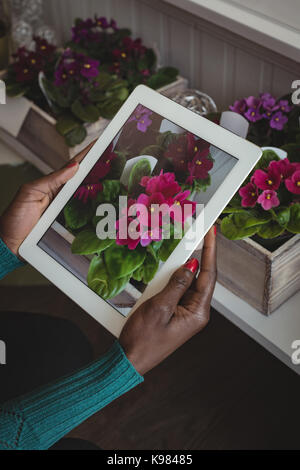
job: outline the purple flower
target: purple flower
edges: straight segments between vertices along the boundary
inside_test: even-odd
[[[283,115],[281,111],[277,111],[272,117],[270,121],[270,127],[277,130],[282,130],[284,126],[287,122],[288,120],[287,116]]]
[[[87,78],[89,78],[96,77],[99,73],[99,61],[90,58],[81,54],[77,56],[80,61],[79,66],[81,75]]]
[[[110,26],[106,18],[105,17],[101,17],[97,18],[96,16],[96,25],[102,28],[102,29],[106,29]]]
[[[246,110],[246,103],[245,99],[240,99],[242,100],[236,100],[233,105],[229,107],[230,110],[239,114],[244,114]]]
[[[145,107],[141,105],[138,105],[134,112],[129,119],[128,122],[136,121],[137,123],[137,129],[142,132],[144,133],[146,132],[148,127],[152,124],[152,120],[148,117],[153,114],[152,111]]]
[[[282,112],[288,113],[292,110],[292,106],[289,106],[288,101],[289,100],[280,100],[278,104],[278,106]]]
[[[270,210],[271,208],[279,206],[280,204],[276,191],[272,190],[266,190],[262,192],[258,198],[258,204],[259,202],[262,206],[264,210]]]
[[[240,188],[239,193],[242,198],[242,202],[241,203],[243,207],[254,207],[256,204],[258,198],[258,194],[257,187],[251,182],[246,185],[245,186]]]
[[[258,108],[252,108],[254,107],[250,108],[249,108],[247,112],[243,116],[251,122],[256,122],[262,119],[262,115],[260,113]]]
[[[254,109],[259,109],[262,103],[261,99],[257,98],[253,96],[248,96],[250,97],[246,98],[246,103],[249,108]]]

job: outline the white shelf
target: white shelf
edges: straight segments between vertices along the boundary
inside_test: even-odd
[[[291,356],[293,352],[291,345],[296,340],[300,340],[300,291],[287,301],[268,317],[262,314],[217,282],[212,304],[215,309],[256,341],[289,367],[293,369],[296,373],[300,375],[300,365],[295,365],[292,363]],[[242,354],[242,351],[236,353]]]
[[[277,8],[276,15],[274,15],[272,7],[256,10],[254,5],[249,2],[249,7],[245,2],[229,0],[164,0],[164,1],[189,12],[203,19],[211,22],[235,33],[287,57],[295,61],[300,61],[300,28],[296,28],[293,21],[288,21],[279,17],[280,9]],[[285,2],[285,6],[289,13],[289,17],[300,18],[300,2],[291,1]],[[271,8],[270,15],[265,14]]]

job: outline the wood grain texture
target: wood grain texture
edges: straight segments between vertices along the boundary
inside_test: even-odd
[[[300,236],[296,235],[280,248],[272,253],[262,247],[255,242],[249,239],[234,241],[230,241],[218,231],[218,278],[219,282],[265,315],[269,315],[273,312],[286,300],[300,289]]]

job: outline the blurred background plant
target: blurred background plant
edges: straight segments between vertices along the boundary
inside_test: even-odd
[[[9,62],[10,46],[10,39],[11,21],[10,8],[9,4],[7,0],[1,0],[0,5],[0,71],[6,68]]]

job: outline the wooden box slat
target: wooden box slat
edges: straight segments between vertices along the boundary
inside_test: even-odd
[[[272,253],[262,247],[257,243],[250,239],[235,241],[230,241],[218,231],[217,239],[218,249],[218,281],[227,288],[241,298],[265,315],[269,315],[273,312],[283,303],[300,289],[300,235],[296,235],[281,247]]]

